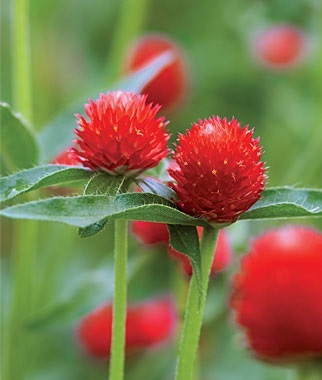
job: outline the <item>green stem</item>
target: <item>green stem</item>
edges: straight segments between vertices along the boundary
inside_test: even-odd
[[[4,354],[5,359],[3,372],[5,373],[4,379],[20,379],[26,376],[33,363],[35,351],[33,345],[33,339],[26,329],[25,324],[26,318],[32,311],[34,307],[34,281],[35,273],[34,269],[37,246],[38,224],[32,221],[15,221],[15,227],[13,245],[12,249],[13,267],[13,273],[12,277],[13,285],[13,295],[7,340]],[[16,0],[12,1],[13,9],[13,59],[12,80],[14,101],[14,105],[17,111],[21,112],[28,121],[32,123],[32,102],[29,30],[29,4],[28,0]]]
[[[29,30],[29,4],[28,0],[14,0],[13,3],[14,20],[13,27],[13,67],[12,71],[13,75],[13,92],[15,108],[31,123],[32,121],[32,99],[31,72],[30,53]]]
[[[127,260],[128,238],[127,220],[115,220],[115,242],[114,285],[113,316],[113,318],[111,352],[110,367],[110,380],[122,380],[124,375],[124,360],[125,338],[126,307],[127,289]]]
[[[198,346],[202,322],[203,313],[205,305],[211,267],[218,234],[218,231],[209,227],[204,229],[201,245],[202,271],[202,295],[200,300],[199,297],[199,292],[195,275],[193,275],[190,284],[185,317],[179,350],[179,354],[177,363],[176,380],[190,380],[193,375],[195,358]]]
[[[118,22],[113,41],[111,47],[107,65],[109,81],[113,81],[118,78],[122,70],[125,52],[128,47],[130,42],[140,33],[143,25],[148,3],[149,0],[123,0],[120,18]]]
[[[38,230],[36,221],[15,221],[15,240],[13,246],[13,295],[10,324],[10,339],[6,355],[10,376],[8,374],[8,379],[15,379],[22,378],[22,374],[26,374],[33,363],[32,360],[33,351],[31,348],[32,342],[32,338],[27,330],[25,325],[27,316],[31,314],[34,307],[34,296],[33,292],[34,288],[33,284],[34,280],[35,252],[37,248],[37,238]]]
[[[318,361],[314,362],[314,360],[312,363],[308,363],[300,365],[298,367],[295,371],[294,376],[294,380],[321,380],[322,378],[322,364]]]

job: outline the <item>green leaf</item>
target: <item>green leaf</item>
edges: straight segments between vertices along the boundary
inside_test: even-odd
[[[189,216],[175,208],[172,203],[163,198],[156,195],[141,193],[128,193],[115,196],[93,195],[87,195],[72,197],[57,197],[20,204],[6,208],[0,211],[0,214],[11,218],[30,219],[61,222],[67,224],[79,227],[85,227],[105,220],[109,221],[117,219],[138,220],[167,223],[168,224],[195,225],[207,225],[206,221]]]
[[[149,177],[143,177],[145,178],[138,179],[137,183],[145,193],[152,193],[160,196],[170,201],[176,199],[177,197],[176,193],[170,188],[161,182],[153,178]]]
[[[254,204],[251,208],[240,217],[240,220],[263,219],[281,219],[307,217],[322,217],[322,189],[306,189],[286,187],[276,187],[264,191],[260,200]]]
[[[170,235],[170,245],[176,250],[184,254],[189,257],[193,270],[195,274],[199,290],[200,296],[202,293],[202,282],[201,265],[201,261],[198,232],[195,226],[171,225],[169,223],[168,227]]]
[[[27,192],[43,187],[49,186],[80,180],[87,180],[94,174],[91,171],[80,167],[76,167],[61,165],[46,165],[22,171],[9,176],[0,178],[0,201],[5,201]]]
[[[121,89],[129,91],[133,91],[138,93],[163,69],[172,62],[174,57],[170,52],[166,52],[151,61],[141,69],[135,71],[124,79],[109,88],[101,89],[88,96],[82,98],[65,108],[50,121],[39,134],[38,138],[41,149],[41,161],[46,162],[50,161],[57,155],[71,145],[74,138],[74,134],[73,131],[76,126],[74,115],[76,113],[84,113],[84,104],[88,102],[88,98],[97,99],[101,92],[105,92],[109,89]]]
[[[7,166],[13,171],[19,169],[32,167],[34,165],[38,163],[38,146],[36,138],[32,131],[23,120],[20,115],[14,112],[7,103],[0,103],[0,117],[1,139],[1,154]]]
[[[112,176],[105,173],[98,173],[89,181],[85,189],[84,194],[91,195],[108,195],[112,196],[121,193],[125,190],[126,191],[133,180],[128,178],[124,176]],[[104,227],[107,221],[106,220],[102,220],[84,228],[79,228],[78,232],[79,236],[83,238],[92,236],[96,234],[101,231]]]

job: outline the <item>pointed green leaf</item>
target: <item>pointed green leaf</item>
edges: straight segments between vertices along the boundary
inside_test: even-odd
[[[200,225],[205,226],[207,223],[200,219],[194,218],[174,208],[173,204],[165,199],[156,195],[141,193],[127,193],[115,196],[93,195],[87,195],[72,197],[56,197],[30,202],[9,207],[0,211],[0,215],[3,215],[12,218],[30,219],[52,221],[60,222],[79,227],[86,227],[92,224],[104,221],[105,219],[108,221],[117,219],[138,220],[186,225]]]
[[[202,280],[201,265],[201,261],[198,232],[195,226],[171,225],[169,223],[168,227],[170,235],[170,243],[173,248],[189,257],[189,259],[196,277],[200,295],[202,294]]]
[[[148,193],[152,193],[160,196],[171,201],[172,200],[176,199],[177,197],[176,193],[170,188],[163,183],[151,177],[146,177],[139,179],[137,182],[138,184],[144,192]]]
[[[32,167],[34,165],[38,163],[38,145],[34,134],[20,115],[14,112],[7,103],[0,103],[0,114],[1,144],[1,154],[7,166],[13,171],[19,169]]]
[[[163,69],[173,61],[173,55],[169,52],[165,52],[140,69],[134,72],[119,82],[114,84],[109,88],[101,89],[92,94],[81,99],[68,106],[50,121],[40,133],[38,137],[41,149],[41,159],[43,162],[47,162],[51,160],[57,155],[71,145],[74,138],[74,134],[73,131],[76,126],[74,114],[77,113],[84,113],[84,104],[88,102],[88,98],[95,99],[99,97],[100,92],[106,92],[107,90],[120,89],[137,92],[138,93]]]
[[[88,180],[94,173],[84,168],[61,165],[46,165],[22,171],[9,176],[0,178],[0,201],[4,201],[15,197],[21,194],[43,187],[66,183],[78,180]]]
[[[281,219],[288,218],[311,217],[322,217],[322,189],[306,189],[286,187],[276,187],[264,191],[260,200],[254,204],[251,208],[240,217],[240,220],[261,219]]]
[[[123,190],[127,190],[132,181],[132,179],[127,178],[123,176],[112,176],[105,173],[98,173],[89,181],[85,189],[84,194],[87,195],[107,195],[114,196],[123,192]],[[83,228],[79,228],[78,232],[79,236],[83,238],[92,236],[96,234],[101,231],[104,227],[107,221],[103,220],[90,225]]]

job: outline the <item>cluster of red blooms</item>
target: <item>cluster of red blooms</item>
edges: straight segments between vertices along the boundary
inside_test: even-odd
[[[142,349],[150,348],[170,340],[176,332],[178,318],[174,303],[170,297],[165,297],[127,306],[126,319],[126,352],[129,353]],[[81,346],[87,354],[94,358],[104,358],[109,357],[112,337],[112,304],[108,303],[99,307],[82,318],[79,323],[76,332],[78,340]]]
[[[322,305],[321,301],[322,289],[322,233],[309,228],[298,226],[288,226],[283,228],[272,230],[254,240],[247,255],[242,258],[240,271],[235,276],[233,282],[233,293],[231,299],[231,305],[234,309],[237,323],[244,328],[247,340],[247,344],[258,357],[268,361],[292,362],[322,357]]]

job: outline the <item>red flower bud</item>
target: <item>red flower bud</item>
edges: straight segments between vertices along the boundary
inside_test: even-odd
[[[160,108],[158,105],[146,104],[147,95],[138,95],[132,92],[116,91],[101,95],[99,99],[95,101],[90,100],[85,106],[85,110],[88,117],[88,122],[82,115],[77,115],[80,129],[74,130],[79,139],[75,141],[79,146],[72,150],[79,162],[93,170],[101,170],[113,175],[125,175],[132,176],[137,175],[146,169],[156,166],[160,160],[168,154],[167,142],[170,137],[165,130],[166,123],[163,117],[155,117]]]
[[[150,61],[166,51],[170,51],[174,56],[174,60],[166,67],[152,80],[143,88],[142,93],[148,94],[148,101],[158,104],[168,108],[178,104],[183,99],[188,87],[188,79],[186,65],[183,55],[180,49],[172,40],[160,35],[148,35],[141,38],[133,44],[132,48],[129,50],[127,59],[125,65],[126,72],[138,69],[145,65]]]
[[[255,39],[253,45],[254,56],[259,60],[259,62],[268,67],[279,69],[288,68],[299,63],[307,51],[308,42],[305,34],[296,27],[288,25],[273,25],[259,34]]]
[[[236,274],[233,280],[233,293],[231,299],[231,305],[235,311],[237,323],[244,328],[247,339],[247,343],[256,355],[263,359],[273,361],[294,361],[301,359],[318,357],[322,359],[322,304],[321,300],[322,290],[322,234],[306,227],[296,226],[289,226],[283,228],[272,230],[254,240],[247,255],[242,258],[240,271]]]
[[[224,230],[220,230],[218,237],[218,239],[214,253],[214,258],[212,264],[211,271],[210,275],[212,276],[228,267],[232,260],[232,250],[226,233]],[[185,255],[177,251],[169,245],[169,254],[180,262],[182,271],[189,276],[191,276],[193,271],[189,258]],[[203,229],[202,227],[197,227],[199,236],[201,237]]]
[[[180,135],[174,156],[178,167],[169,168],[168,173],[177,181],[171,185],[178,195],[177,204],[181,210],[193,216],[205,218],[210,222],[219,223],[233,222],[259,199],[264,188],[265,176],[264,163],[260,161],[261,155],[261,147],[259,143],[259,138],[253,139],[253,131],[246,127],[242,128],[235,118],[228,122],[226,118],[222,119],[214,115],[211,119],[200,120],[184,135]]]
[[[168,244],[169,240],[169,234],[166,223],[158,223],[142,221],[133,221],[132,224],[132,230],[133,234],[137,236],[143,243],[149,245],[161,243]]]
[[[172,338],[176,330],[178,317],[177,317],[174,303],[170,297],[147,301],[134,305],[129,305],[127,309],[126,324],[126,350],[127,352],[139,349],[149,348],[162,343]],[[109,356],[112,337],[112,305],[109,303],[98,308],[87,315],[78,323],[77,332],[78,339],[81,345],[89,355],[95,358],[103,358]]]

